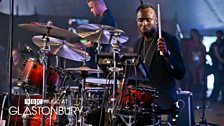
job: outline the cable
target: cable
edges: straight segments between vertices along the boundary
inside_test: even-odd
[[[182,102],[183,104],[182,108],[179,108],[179,111],[182,111],[184,109],[185,105],[185,101],[181,99],[178,99],[177,101],[179,105],[179,102]]]
[[[5,103],[8,93],[5,93],[2,104],[1,112],[1,116],[0,120],[4,119],[3,118],[3,114],[4,110],[3,112],[5,104]]]

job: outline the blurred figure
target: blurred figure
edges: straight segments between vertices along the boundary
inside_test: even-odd
[[[90,11],[95,15],[93,16],[99,17],[98,24],[107,25],[114,27],[116,27],[116,24],[114,19],[111,13],[107,7],[106,6],[105,2],[102,0],[87,0],[87,3],[90,9]]]
[[[197,99],[203,93],[201,89],[205,83],[204,71],[205,61],[206,53],[206,49],[202,42],[202,40],[203,40],[201,35],[197,29],[192,29],[190,33],[189,49],[188,48],[189,54],[189,60],[188,62],[190,75],[191,79],[191,83],[192,85],[190,86],[192,91],[196,97]]]
[[[107,7],[104,1],[102,0],[87,0],[88,7],[89,7],[91,12],[92,12],[94,16],[99,17],[97,24],[106,25],[114,27],[116,27],[116,23],[111,13]],[[99,48],[97,48],[97,43],[92,43],[91,41],[87,41],[89,42],[83,43],[86,47],[90,47],[88,48],[87,49],[88,54],[89,53],[91,58],[89,62],[87,62],[87,65],[92,67],[93,68],[97,68],[96,62],[95,59],[97,53],[100,52],[112,52],[112,50],[111,45],[107,44],[101,44]]]
[[[180,84],[179,85],[181,88],[181,90],[189,90],[190,88],[190,83],[192,83],[190,77],[190,70],[189,66],[190,62],[190,58],[189,47],[193,46],[192,45],[188,38],[182,38],[180,41],[181,55],[182,55],[186,70],[184,78],[180,80]]]
[[[13,63],[12,66],[12,86],[16,86],[18,82],[18,77],[21,75],[23,66],[22,65],[21,56],[20,52],[16,49],[13,49],[12,52]]]
[[[217,74],[220,74],[217,76],[221,78],[216,80],[218,81],[216,85],[213,85],[217,87],[214,87],[214,91],[212,93],[214,92],[214,94],[212,94],[211,98],[213,98],[213,100],[217,100],[218,94],[219,93],[218,89],[215,89],[215,88],[219,88],[219,85],[222,93],[222,97],[221,102],[224,103],[224,77],[223,79],[224,73],[224,45],[223,32],[221,31],[217,31],[217,39],[218,39],[218,35],[220,39],[218,40],[216,42],[213,46],[214,53],[216,65],[217,69]],[[217,94],[217,98],[216,96]]]
[[[219,56],[219,52],[216,53],[215,48],[218,48],[218,44],[219,46],[223,40],[223,31],[221,30],[217,30],[216,32],[216,36],[217,38],[215,42],[211,44],[209,51],[209,54],[212,60],[212,67],[211,72],[214,76],[214,88],[213,88],[211,96],[210,95],[209,100],[213,101],[217,101],[217,99],[219,95],[219,93],[223,84],[224,84],[222,80],[223,76],[223,68],[220,67],[221,61],[220,63],[218,57],[220,57],[222,56]]]
[[[106,25],[114,27],[116,27],[116,23],[112,15],[112,14],[106,6],[105,2],[102,0],[87,0],[88,7],[89,7],[91,12],[92,12],[94,16],[99,17],[97,24]],[[84,43],[87,47],[91,47],[93,46],[91,42],[90,41],[85,43]],[[108,49],[104,49],[101,51],[109,51]],[[107,46],[106,48],[108,48]]]

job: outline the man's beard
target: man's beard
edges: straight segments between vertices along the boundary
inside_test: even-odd
[[[144,31],[143,34],[143,35],[148,37],[155,34],[156,33],[156,29],[154,28],[153,28],[152,29]]]

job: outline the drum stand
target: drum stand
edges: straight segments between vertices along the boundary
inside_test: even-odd
[[[23,113],[22,116],[23,122],[23,126],[27,126],[28,121],[29,117],[29,115],[25,113]],[[26,98],[29,99],[30,99],[30,96],[27,90],[28,89],[24,89],[24,90],[26,94]],[[30,104],[26,104],[26,108],[30,108]],[[19,95],[21,95],[20,93]]]
[[[46,73],[47,67],[47,62],[48,58],[47,54],[50,50],[50,46],[47,45],[47,44],[49,41],[48,35],[49,36],[52,25],[52,22],[50,21],[48,21],[47,26],[48,26],[47,29],[47,36],[43,36],[42,40],[44,43],[43,48],[40,49],[40,60],[43,65],[43,78],[42,93],[42,108],[46,107],[45,106],[45,96],[46,98],[45,93],[46,95],[45,91],[46,93],[46,87],[45,87],[47,83],[47,77]],[[45,115],[46,114],[42,113],[42,117],[41,126],[45,126]]]
[[[129,115],[118,114],[119,116],[125,124],[127,126],[131,126],[135,124],[135,116]],[[123,118],[128,118],[128,122],[125,122],[127,121]],[[134,118],[134,119],[132,122],[131,120]]]
[[[88,71],[82,70],[81,71],[81,76],[83,79],[81,90],[81,102],[80,106],[81,110],[79,113],[80,116],[79,117],[80,126],[85,126],[86,124],[84,122],[84,109],[85,95],[85,88],[86,80],[88,73]],[[87,65],[85,63],[85,59],[83,62],[83,66]]]
[[[117,82],[117,72],[118,72],[121,70],[117,68],[117,62],[119,58],[119,51],[120,53],[118,38],[120,34],[119,32],[115,32],[117,33],[112,33],[110,41],[111,39],[112,41],[112,37],[115,37],[115,40],[113,44],[112,42],[113,56],[113,65],[114,65],[111,69],[110,67],[110,71],[114,72],[113,73],[113,79],[114,83],[113,86],[113,90],[112,99],[111,97],[112,104],[111,108],[108,109],[108,112],[110,112],[112,117],[112,123],[113,125],[113,121],[116,117],[116,115],[114,115],[115,111],[114,111],[116,107],[115,103],[116,99]]]

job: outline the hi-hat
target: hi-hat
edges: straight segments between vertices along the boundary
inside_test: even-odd
[[[36,33],[50,36],[61,37],[69,39],[72,38],[76,38],[80,37],[76,34],[67,30],[57,27],[52,25],[52,22],[48,22],[47,24],[35,22],[30,22],[32,23],[23,24],[19,24],[19,27],[26,29],[33,32],[37,32]]]
[[[85,24],[87,25],[82,25],[78,26],[76,30],[78,35],[82,38],[84,38],[90,40],[90,41],[105,44],[111,44],[115,42],[115,40],[116,40],[114,35],[118,34],[117,35],[118,41],[121,43],[125,43],[128,39],[128,38],[127,34],[123,31],[121,30],[110,26],[97,24]],[[111,40],[111,43],[110,40],[111,36],[113,36]]]
[[[56,55],[62,57],[66,59],[77,61],[81,61],[86,60],[86,61],[90,60],[90,58],[89,54],[73,44],[70,43],[63,40],[57,39],[58,38],[49,37],[47,38],[48,40],[47,44],[50,48],[50,53],[53,53],[51,54]],[[34,36],[32,39],[33,41],[38,47],[43,48],[44,44],[42,37],[43,36],[37,35],[39,36]]]
[[[93,69],[86,66],[80,66],[82,67],[74,68],[66,68],[63,70],[69,71],[80,72],[78,73],[84,72],[88,72],[89,74],[92,73],[101,73],[104,71],[97,69]]]

